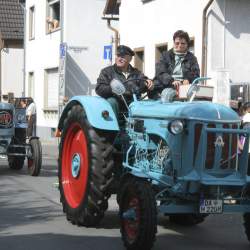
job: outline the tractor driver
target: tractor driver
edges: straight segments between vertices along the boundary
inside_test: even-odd
[[[154,86],[152,80],[147,79],[145,75],[136,68],[132,67],[130,63],[134,54],[133,50],[127,46],[123,45],[119,45],[117,49],[117,54],[115,60],[115,64],[111,66],[106,67],[102,69],[98,78],[96,88],[95,90],[98,95],[106,99],[111,105],[117,117],[119,112],[119,111],[123,111],[125,107],[124,103],[121,98],[113,93],[110,84],[113,79],[119,79],[122,83],[131,78],[131,81],[126,82],[124,85],[127,91],[124,93],[124,97],[128,104],[133,100],[133,91],[136,90],[136,94],[140,96],[141,94],[153,89]],[[145,79],[143,80],[138,80],[139,79]],[[134,81],[133,79],[138,79]]]
[[[163,52],[161,57],[159,63],[156,64],[156,75],[154,79],[155,86],[154,90],[159,93],[165,88],[177,88],[181,84],[190,84],[196,78],[200,76],[200,71],[197,59],[189,49],[190,43],[190,39],[188,33],[182,30],[179,30],[174,33],[173,38],[173,48],[168,51]]]

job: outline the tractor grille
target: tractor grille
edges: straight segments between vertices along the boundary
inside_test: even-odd
[[[215,165],[221,169],[236,169],[237,165],[236,163],[237,157],[237,149],[238,135],[236,134],[224,133],[220,133],[223,142],[223,146],[220,146],[221,150],[217,151],[217,156],[220,160],[216,164],[215,160],[216,152],[216,146],[215,146],[218,135],[212,132],[208,132],[206,135],[207,143],[207,148],[206,152],[205,165],[204,165],[206,169],[212,169],[216,167]],[[194,164],[197,154],[203,126],[207,126],[209,128],[216,128],[216,124],[209,124],[205,125],[201,124],[196,124],[195,127],[194,149],[193,162]],[[239,127],[235,124],[223,124],[222,127],[224,129],[236,129]]]

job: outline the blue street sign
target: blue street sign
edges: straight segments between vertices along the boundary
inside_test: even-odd
[[[105,60],[109,59],[107,60],[112,60],[112,45],[107,45],[105,46],[104,47],[104,52],[103,57]]]
[[[60,46],[60,58],[64,58],[66,53],[67,45],[66,43],[61,43]]]

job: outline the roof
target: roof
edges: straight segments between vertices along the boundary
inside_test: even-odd
[[[24,12],[21,6],[18,2],[18,0],[0,0],[0,29],[1,35],[3,40],[8,40],[12,39],[17,40],[22,40],[24,36]]]
[[[115,15],[118,16],[119,14],[119,9],[121,1],[122,0],[107,0],[105,7],[103,12],[104,16],[110,15],[111,16]]]

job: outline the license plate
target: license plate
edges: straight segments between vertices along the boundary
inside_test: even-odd
[[[204,199],[200,201],[200,213],[207,214],[211,214],[222,213],[223,211],[223,201],[221,200],[216,200]]]

